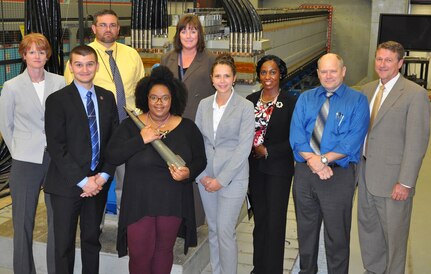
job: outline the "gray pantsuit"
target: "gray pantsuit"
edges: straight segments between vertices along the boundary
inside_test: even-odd
[[[213,109],[214,95],[202,100],[199,105],[195,121],[204,138],[205,149],[207,160],[207,167],[196,179],[199,185],[199,189],[207,219],[209,230],[210,255],[213,274],[237,274],[237,262],[236,225],[240,210],[245,197],[248,184],[249,170],[248,157],[250,153],[254,134],[254,108],[252,103],[234,92],[222,116],[214,137],[213,118]],[[208,193],[199,181],[206,176],[217,179],[222,188],[215,192]]]
[[[40,189],[44,182],[44,178],[50,161],[46,149],[46,139],[44,127],[44,120],[45,100],[51,94],[65,86],[64,77],[44,71],[44,87],[42,101],[38,96],[27,69],[23,73],[4,83],[0,98],[0,131],[13,159],[9,183],[12,195],[12,203],[14,234],[14,272],[19,274],[36,273],[32,251],[32,245],[34,221]],[[49,194],[45,198],[48,218],[47,268],[49,273],[55,273],[54,256],[54,242],[52,218],[52,208],[50,204]]]
[[[248,185],[248,179],[233,181],[230,185],[214,193],[210,193],[206,191],[202,184],[198,184],[207,220],[209,232],[210,258],[213,273],[236,273],[237,265],[237,252],[238,254],[236,239],[236,226],[242,205],[244,201]],[[230,272],[234,270],[236,272]]]
[[[41,187],[43,183],[49,163],[49,158],[48,153],[45,153],[43,163],[39,164],[13,160],[9,181],[13,203],[12,204],[12,212],[14,232],[14,259],[13,264],[15,273],[36,273],[32,249],[33,231],[35,223],[35,216]],[[45,194],[45,201],[47,213],[48,229],[47,254],[46,252],[47,262],[47,268],[50,273],[54,273],[55,266],[54,255],[54,245],[53,222],[52,224],[53,214],[52,207],[49,194]]]

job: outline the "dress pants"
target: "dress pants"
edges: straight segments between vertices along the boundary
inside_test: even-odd
[[[47,153],[45,153],[42,164],[37,164],[23,161],[13,160],[9,179],[9,183],[12,199],[12,215],[14,231],[13,246],[13,263],[14,273],[20,273],[24,274],[31,273],[36,273],[32,250],[33,242],[33,233],[35,221],[35,216],[39,198],[40,191],[46,174],[50,159]],[[46,256],[47,262],[47,269],[49,274],[55,274],[54,247],[53,214],[49,194],[45,194],[45,201],[47,212],[48,231],[47,252]]]
[[[358,225],[359,239],[363,264],[367,273],[386,274],[404,274],[405,270],[407,246],[412,208],[413,198],[411,197],[404,201],[396,201],[389,197],[380,197],[372,195],[368,190],[365,183],[365,163],[361,165],[361,173],[358,190]]]
[[[318,272],[317,263],[319,244],[319,237],[322,221],[324,225],[324,236],[328,270],[328,274],[344,274],[348,273],[349,265],[350,237],[352,206],[354,192],[356,187],[354,165],[350,164],[348,168],[336,167],[332,168],[334,174],[329,180],[320,180],[317,174],[314,175],[306,163],[297,163],[295,167],[295,174],[293,186],[293,195],[295,204],[297,223],[300,261],[300,273],[314,274]]]
[[[236,238],[236,227],[240,211],[245,198],[248,185],[248,179],[232,181],[228,186],[222,188],[218,191],[211,193],[207,192],[202,184],[199,183],[199,189],[201,196],[207,220],[209,232],[210,260],[213,274],[237,274],[238,252]]]
[[[100,232],[100,225],[103,215],[110,181],[107,182],[101,192],[97,196],[87,198],[59,196],[55,194],[51,194],[51,198],[54,214],[55,252],[56,273],[67,274],[73,274],[75,254],[75,243],[78,220],[80,224],[80,242],[81,248],[82,274],[92,274],[99,273],[99,253],[101,249],[101,245],[99,240]]]
[[[254,217],[253,244],[253,260],[254,270],[256,274],[263,274],[267,273],[276,274],[283,274],[283,269],[287,210],[291,184],[292,176],[277,176],[266,174],[255,169],[250,171],[250,182],[249,186],[251,203]]]

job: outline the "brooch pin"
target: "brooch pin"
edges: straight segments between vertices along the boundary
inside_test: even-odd
[[[278,108],[282,108],[283,107],[283,103],[278,101],[277,103],[276,101],[276,107]]]
[[[158,132],[162,137],[161,139],[167,138],[166,137],[166,135],[171,131],[169,130],[164,130],[166,131],[161,130],[157,130]]]

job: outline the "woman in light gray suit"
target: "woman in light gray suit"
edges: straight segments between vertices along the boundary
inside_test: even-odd
[[[248,185],[249,168],[248,161],[254,135],[254,108],[252,103],[234,92],[233,85],[236,79],[236,70],[233,58],[228,54],[224,54],[217,57],[211,71],[211,79],[216,90],[216,94],[202,100],[199,104],[195,121],[204,138],[205,149],[207,158],[207,165],[205,170],[196,178],[206,214],[209,231],[210,255],[212,272],[216,274],[237,274],[237,260],[236,225],[242,204],[245,198]]]
[[[52,51],[48,41],[42,34],[33,33],[25,36],[19,46],[19,52],[27,66],[24,72],[12,79],[4,83],[0,98],[0,131],[13,159],[9,180],[9,184],[12,197],[12,212],[14,232],[14,246],[13,263],[14,273],[36,273],[32,250],[32,242],[35,216],[40,190],[44,180],[50,158],[46,150],[46,139],[44,129],[45,100],[49,95],[65,86],[64,77],[44,71],[44,65],[51,55]],[[52,210],[49,195],[45,194],[48,219],[47,267],[48,273],[55,273],[54,250],[54,240],[52,218]]]

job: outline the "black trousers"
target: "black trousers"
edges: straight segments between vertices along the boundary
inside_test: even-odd
[[[101,249],[101,245],[99,240],[100,234],[100,225],[103,215],[109,187],[110,181],[104,185],[103,189],[97,196],[84,198],[78,197],[68,197],[51,194],[51,198],[54,215],[55,255],[55,259],[56,273],[69,274],[73,274],[75,254],[75,243],[78,220],[80,224],[80,242],[81,248],[82,274],[92,274],[99,273],[99,253]]]
[[[318,272],[317,266],[317,262],[319,243],[319,237],[322,221],[324,225],[324,236],[328,270],[328,274],[344,274],[348,273],[349,265],[349,253],[352,206],[353,197],[356,185],[355,180],[355,169],[352,163],[348,168],[336,167],[332,168],[334,174],[329,180],[320,180],[317,174],[313,174],[308,166],[304,163],[297,163],[295,167],[295,175],[293,187],[293,194],[295,205],[297,224],[299,248],[300,260],[300,273],[305,273],[314,274]]]
[[[250,171],[249,187],[251,202],[254,216],[253,245],[253,260],[254,270],[256,274],[283,274],[284,253],[287,209],[291,185],[292,176],[276,176],[265,174],[255,169]]]

